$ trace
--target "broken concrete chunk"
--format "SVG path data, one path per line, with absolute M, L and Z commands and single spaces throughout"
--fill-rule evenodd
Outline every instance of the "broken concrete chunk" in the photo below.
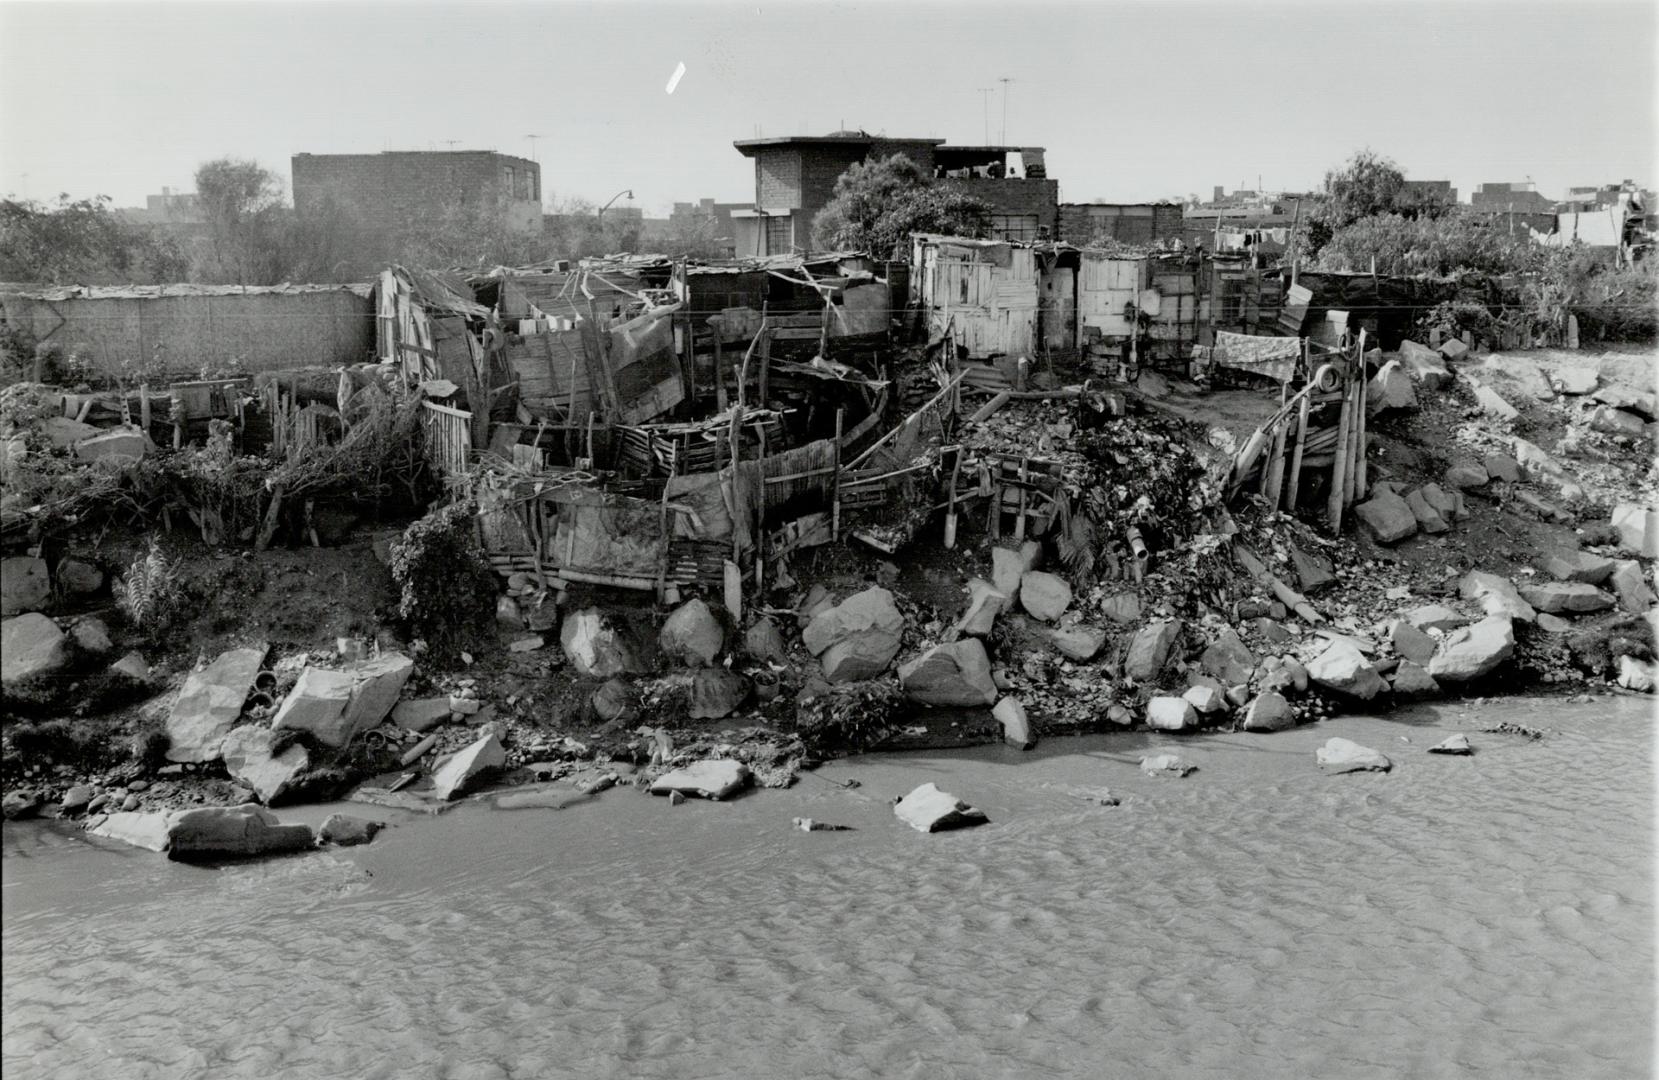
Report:
M 170 711 L 166 725 L 170 743 L 167 756 L 171 762 L 210 762 L 218 757 L 221 743 L 234 725 L 263 663 L 268 646 L 261 644 L 227 651 L 202 670 L 189 675 Z
M 872 587 L 849 597 L 840 604 L 820 612 L 807 626 L 803 634 L 803 641 L 810 652 L 819 657 L 826 678 L 834 684 L 873 678 L 885 671 L 899 650 L 904 622 L 891 593 L 881 587 Z
M 1544 570 L 1558 581 L 1585 583 L 1591 585 L 1599 585 L 1607 581 L 1614 573 L 1616 564 L 1614 560 L 1583 551 L 1572 551 L 1549 555 L 1544 562 Z
M 1454 362 L 1463 359 L 1469 351 L 1467 344 L 1456 338 L 1450 338 L 1439 346 L 1439 353 L 1448 360 Z
M 1332 642 L 1307 668 L 1311 680 L 1330 689 L 1364 700 L 1369 700 L 1384 688 L 1384 681 L 1375 668 L 1355 646 L 1345 639 Z
M 1157 696 L 1149 701 L 1146 708 L 1145 721 L 1148 727 L 1163 731 L 1186 731 L 1198 727 L 1197 713 L 1192 703 L 1183 697 Z
M 1553 371 L 1552 384 L 1562 394 L 1576 396 L 1588 395 L 1596 390 L 1600 376 L 1594 369 L 1588 368 L 1562 366 Z
M 1029 720 L 1023 704 L 1017 698 L 1007 697 L 997 702 L 993 709 L 993 715 L 1002 726 L 1004 742 L 1018 750 L 1031 750 L 1036 744 L 1036 739 L 1032 732 Z
M 423 732 L 436 725 L 448 720 L 452 712 L 450 700 L 448 696 L 423 699 L 413 699 L 401 701 L 392 709 L 391 718 L 397 725 L 414 732 Z
M 1523 477 L 1519 462 L 1511 455 L 1495 452 L 1485 456 L 1482 465 L 1491 479 L 1509 483 L 1519 483 Z
M 1390 490 L 1379 485 L 1377 492 L 1371 499 L 1355 507 L 1355 514 L 1372 532 L 1379 543 L 1392 544 L 1408 538 L 1418 532 L 1418 521 L 1409 503 Z
M 220 751 L 227 773 L 254 791 L 262 803 L 268 806 L 281 799 L 310 764 L 309 755 L 304 747 L 295 742 L 277 754 L 272 753 L 277 737 L 273 730 L 262 725 L 247 725 L 232 730 L 222 741 Z
M 1565 467 L 1546 451 L 1525 439 L 1516 438 L 1513 444 L 1516 458 L 1528 480 L 1536 484 L 1547 485 L 1568 501 L 1576 501 L 1584 499 L 1584 491 Z
M 1039 571 L 1027 571 L 1021 578 L 1019 597 L 1024 610 L 1041 621 L 1052 622 L 1058 619 L 1071 603 L 1072 593 L 1070 585 L 1062 579 L 1054 575 Z
M 1591 396 L 1596 401 L 1604 405 L 1632 412 L 1649 421 L 1659 419 L 1659 409 L 1656 409 L 1656 397 L 1654 393 L 1634 390 L 1624 386 L 1613 386 L 1609 385 L 1595 390 Z
M 1439 682 L 1454 682 L 1467 681 L 1489 674 L 1513 655 L 1515 644 L 1512 620 L 1504 615 L 1490 615 L 1474 624 L 1454 631 L 1443 642 L 1428 666 L 1428 674 Z
M 315 838 L 310 827 L 303 824 L 284 824 L 266 809 L 250 803 L 238 806 L 220 806 L 191 809 L 171 815 L 168 854 L 173 859 L 183 861 L 203 861 L 284 853 L 308 849 L 314 846 Z
M 491 771 L 503 768 L 507 760 L 505 751 L 497 737 L 492 733 L 438 760 L 433 769 L 433 797 L 446 802 L 455 798 Z
M 952 795 L 939 789 L 931 782 L 918 786 L 894 804 L 894 813 L 902 821 L 921 832 L 932 833 L 985 824 L 989 819 L 984 813 Z
M 955 642 L 936 646 L 898 668 L 899 680 L 907 698 L 922 705 L 968 707 L 989 705 L 998 699 L 998 691 L 991 676 L 989 660 L 982 642 L 976 638 L 965 638 Z
M 713 800 L 721 800 L 741 790 L 749 784 L 751 778 L 750 771 L 742 762 L 726 759 L 711 759 L 697 762 L 662 775 L 652 783 L 649 790 L 653 795 L 669 795 L 676 792 L 685 795 L 693 795 Z
M 1342 738 L 1330 738 L 1325 745 L 1316 751 L 1316 761 L 1322 770 L 1330 774 L 1338 774 L 1357 771 L 1390 771 L 1391 763 L 1387 757 L 1377 751 Z
M 664 622 L 659 634 L 659 647 L 670 662 L 690 667 L 709 667 L 714 665 L 724 646 L 725 632 L 719 620 L 703 599 L 693 598 L 674 610 Z

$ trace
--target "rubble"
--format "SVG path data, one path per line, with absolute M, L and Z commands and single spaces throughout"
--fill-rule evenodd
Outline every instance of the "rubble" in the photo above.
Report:
M 1374 534 L 1379 543 L 1388 544 L 1397 543 L 1414 535 L 1418 530 L 1418 518 L 1407 501 L 1388 489 L 1381 489 L 1370 500 L 1355 507 L 1355 513 Z

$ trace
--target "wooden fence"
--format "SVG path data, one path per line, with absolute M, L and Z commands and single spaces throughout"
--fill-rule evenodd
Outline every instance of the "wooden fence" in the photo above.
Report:
M 428 453 L 435 468 L 445 479 L 461 477 L 468 472 L 471 453 L 471 433 L 472 413 L 429 401 L 422 401 L 422 425 L 426 434 Z

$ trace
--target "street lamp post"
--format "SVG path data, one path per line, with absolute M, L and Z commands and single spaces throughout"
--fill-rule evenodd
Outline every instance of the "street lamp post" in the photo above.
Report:
M 631 189 L 624 189 L 611 197 L 596 213 L 596 219 L 602 218 L 603 213 L 619 198 L 624 197 L 631 199 L 634 197 Z

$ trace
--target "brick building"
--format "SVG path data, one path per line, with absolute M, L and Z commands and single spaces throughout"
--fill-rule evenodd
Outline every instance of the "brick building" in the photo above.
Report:
M 1001 146 L 947 146 L 942 139 L 892 138 L 873 136 L 861 131 L 844 131 L 825 136 L 762 138 L 736 141 L 733 146 L 755 162 L 755 201 L 752 208 L 733 209 L 734 245 L 737 255 L 767 255 L 812 250 L 812 219 L 830 201 L 836 180 L 851 164 L 903 153 L 926 174 L 992 206 L 992 234 L 1003 238 L 1028 240 L 1057 235 L 1059 224 L 1058 183 L 1047 178 L 1042 148 Z M 1020 154 L 1021 168 L 1011 165 L 1009 155 Z
M 1097 237 L 1105 237 L 1128 244 L 1149 245 L 1181 238 L 1184 224 L 1184 211 L 1181 205 L 1171 202 L 1125 204 L 1101 203 L 1060 204 L 1058 238 L 1075 245 L 1084 245 Z
M 295 154 L 292 159 L 292 192 L 297 214 L 302 218 L 327 200 L 351 208 L 364 224 L 393 229 L 423 215 L 436 215 L 461 207 L 482 206 L 498 208 L 509 228 L 526 233 L 540 233 L 542 226 L 540 166 L 535 161 L 489 151 L 389 151 L 376 154 Z
M 1524 212 L 1547 213 L 1554 212 L 1554 203 L 1536 190 L 1535 184 L 1531 182 L 1507 182 L 1503 183 L 1482 183 L 1471 195 L 1470 205 L 1477 210 L 1492 212 Z

